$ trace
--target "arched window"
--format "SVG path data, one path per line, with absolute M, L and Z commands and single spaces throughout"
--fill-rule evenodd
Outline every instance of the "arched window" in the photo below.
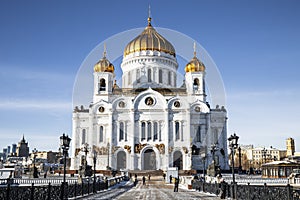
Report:
M 175 122 L 175 139 L 178 140 L 179 140 L 180 134 L 180 126 L 179 122 Z
M 100 79 L 99 86 L 99 91 L 105 91 L 106 89 L 106 83 L 105 79 L 101 78 L 103 79 Z
M 171 85 L 171 71 L 169 71 L 168 74 L 168 84 Z
M 153 139 L 154 141 L 158 139 L 158 123 L 156 122 L 154 122 L 153 126 L 154 138 Z
M 162 75 L 162 71 L 163 70 L 159 69 L 159 83 L 162 83 L 162 77 L 163 79 Z
M 148 82 L 151 82 L 152 78 L 151 80 L 152 72 L 151 74 L 151 69 L 148 69 Z
M 200 79 L 196 78 L 195 77 L 193 85 L 194 89 L 194 90 L 198 90 L 199 84 L 199 80 Z
M 152 131 L 151 122 L 148 122 L 147 125 L 147 139 L 148 141 L 151 140 L 152 136 Z
M 99 142 L 103 142 L 103 126 L 100 126 L 99 131 Z
M 140 69 L 137 69 L 136 74 L 136 83 L 140 83 Z
M 120 122 L 119 131 L 119 141 L 123 140 L 124 138 L 124 122 Z
M 141 127 L 141 140 L 145 140 L 145 133 L 146 129 L 145 131 L 146 125 L 146 123 L 144 122 L 142 122 Z
M 201 142 L 201 126 L 199 125 L 196 130 L 196 142 Z
M 86 142 L 86 129 L 82 129 L 82 144 L 85 144 Z

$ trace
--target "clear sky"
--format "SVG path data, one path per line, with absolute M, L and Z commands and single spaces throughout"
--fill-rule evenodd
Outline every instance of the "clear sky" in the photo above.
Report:
M 60 136 L 64 132 L 71 135 L 72 123 L 72 91 L 77 71 L 84 59 L 93 48 L 108 37 L 126 30 L 145 26 L 148 13 L 148 5 L 151 4 L 152 21 L 154 26 L 167 28 L 179 31 L 197 40 L 208 52 L 219 68 L 226 89 L 228 118 L 228 135 L 234 132 L 240 136 L 240 143 L 269 146 L 285 149 L 285 138 L 292 137 L 296 140 L 297 150 L 300 151 L 300 87 L 300 1 L 290 0 L 212 1 L 116 1 L 80 1 L 76 0 L 64 1 L 31 1 L 0 0 L 0 142 L 0 149 L 17 142 L 25 135 L 31 149 L 35 147 L 40 150 L 57 150 Z

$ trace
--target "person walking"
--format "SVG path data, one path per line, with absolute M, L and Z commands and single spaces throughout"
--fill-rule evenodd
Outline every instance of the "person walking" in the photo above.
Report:
M 146 178 L 145 177 L 145 176 L 142 177 L 143 185 L 145 185 Z
M 172 181 L 172 175 L 170 175 L 169 178 L 169 182 L 171 185 Z
M 179 177 L 177 177 L 176 179 L 175 177 L 174 188 L 174 192 L 178 192 L 179 181 Z
M 148 181 L 150 181 L 150 179 L 151 175 L 149 173 L 148 177 Z

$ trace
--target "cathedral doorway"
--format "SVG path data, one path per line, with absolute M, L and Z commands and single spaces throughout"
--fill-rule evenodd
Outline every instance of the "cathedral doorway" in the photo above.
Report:
M 143 164 L 144 162 L 143 169 L 146 170 L 156 170 L 156 155 L 153 149 L 147 149 L 143 154 Z
M 179 169 L 177 170 L 182 170 L 183 168 L 183 157 L 181 152 L 179 151 L 175 151 L 173 155 L 173 167 L 177 167 Z
M 124 169 L 126 169 L 126 153 L 123 151 L 119 151 L 117 154 L 117 170 Z

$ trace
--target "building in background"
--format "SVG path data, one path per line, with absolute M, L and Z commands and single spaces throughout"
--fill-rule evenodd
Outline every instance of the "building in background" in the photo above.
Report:
M 29 156 L 29 152 L 28 141 L 27 143 L 24 137 L 24 134 L 22 139 L 18 144 L 16 150 L 16 156 L 21 157 L 27 157 Z

